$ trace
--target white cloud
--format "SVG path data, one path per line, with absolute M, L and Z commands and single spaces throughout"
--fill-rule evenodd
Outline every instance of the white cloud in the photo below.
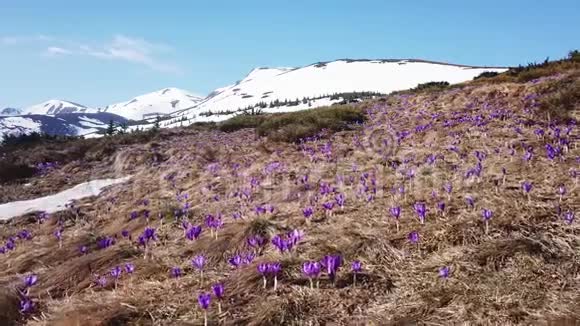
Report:
M 116 35 L 111 41 L 103 45 L 98 45 L 78 44 L 74 46 L 62 47 L 49 47 L 46 51 L 54 55 L 77 55 L 88 56 L 100 59 L 122 61 L 146 66 L 154 70 L 171 73 L 181 73 L 179 67 L 173 64 L 164 62 L 157 58 L 158 54 L 172 50 L 168 45 L 152 43 L 143 39 L 133 38 L 122 35 Z
M 48 42 L 54 40 L 54 38 L 50 36 L 39 34 L 40 35 L 24 36 L 19 36 L 15 35 L 11 36 L 4 36 L 0 37 L 0 45 L 14 45 L 30 43 L 37 43 Z
M 38 45 L 42 47 L 42 54 L 49 57 L 68 56 L 85 56 L 103 60 L 120 61 L 145 66 L 156 71 L 181 74 L 180 68 L 174 64 L 160 59 L 160 55 L 174 50 L 168 45 L 150 42 L 142 38 L 135 38 L 119 34 L 114 36 L 110 41 L 100 44 L 95 42 L 89 43 L 80 43 L 69 40 L 61 39 L 50 36 L 40 34 L 31 36 L 0 36 L 0 45 L 9 46 L 14 46 L 26 44 Z
M 68 55 L 72 54 L 72 52 L 66 49 L 59 47 L 48 47 L 46 51 L 47 55 L 54 55 L 52 56 L 61 55 Z

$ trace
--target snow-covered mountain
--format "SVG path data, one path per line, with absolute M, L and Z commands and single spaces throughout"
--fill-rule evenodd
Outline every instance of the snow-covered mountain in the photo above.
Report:
M 52 115 L 68 113 L 96 113 L 99 111 L 97 109 L 89 108 L 83 105 L 68 101 L 60 100 L 51 100 L 35 105 L 22 109 L 22 114 L 29 115 Z
M 147 120 L 132 128 L 149 128 L 157 115 L 166 116 L 167 120 L 162 123 L 163 128 L 190 124 L 199 121 L 220 121 L 230 118 L 251 107 L 258 108 L 263 112 L 287 112 L 330 105 L 345 100 L 341 94 L 356 92 L 371 92 L 385 94 L 395 91 L 413 88 L 419 84 L 434 81 L 446 81 L 450 83 L 457 83 L 470 80 L 485 71 L 502 72 L 508 68 L 496 67 L 478 67 L 410 59 L 353 60 L 344 59 L 328 62 L 321 62 L 298 68 L 255 68 L 243 79 L 234 84 L 216 89 L 206 97 L 202 98 L 177 88 L 168 88 L 136 97 L 126 102 L 109 105 L 103 108 L 95 109 L 67 101 L 53 100 L 24 109 L 20 112 L 13 110 L 7 113 L 24 115 L 4 122 L 4 126 L 0 123 L 0 135 L 5 129 L 11 132 L 18 129 L 19 122 L 22 130 L 53 130 L 50 126 L 57 125 L 62 113 L 105 113 L 131 120 Z M 73 135 L 86 133 L 89 128 L 80 121 L 68 122 L 71 128 L 58 127 L 59 132 L 69 132 Z M 97 118 L 95 129 L 111 120 Z M 29 115 L 46 115 L 55 119 L 37 117 L 33 119 Z
M 503 72 L 508 68 L 492 67 L 476 67 L 410 59 L 366 60 L 356 60 L 345 59 L 329 62 L 322 62 L 299 68 L 258 68 L 253 70 L 242 80 L 232 85 L 218 89 L 193 107 L 186 110 L 174 112 L 171 116 L 181 120 L 186 118 L 189 122 L 213 120 L 222 120 L 214 116 L 208 116 L 208 112 L 216 113 L 222 111 L 230 112 L 256 105 L 261 102 L 268 104 L 277 101 L 293 100 L 306 98 L 315 98 L 322 99 L 314 103 L 308 103 L 310 108 L 329 104 L 330 95 L 337 93 L 358 92 L 377 92 L 385 94 L 395 91 L 413 88 L 419 84 L 434 81 L 446 81 L 450 83 L 457 83 L 470 80 L 485 71 Z M 221 118 L 232 116 L 228 114 Z
M 21 115 L 22 113 L 21 109 L 15 108 L 7 107 L 0 110 L 0 116 L 12 116 Z
M 102 113 L 66 113 L 55 115 L 29 115 L 6 117 L 0 117 L 0 142 L 5 135 L 24 134 L 29 134 L 33 132 L 45 133 L 53 135 L 63 135 L 74 136 L 85 135 L 105 130 L 111 120 L 118 124 L 127 123 L 128 120 L 115 114 L 100 112 Z
M 110 105 L 99 111 L 113 113 L 132 120 L 141 120 L 150 117 L 160 115 L 166 115 L 176 111 L 193 107 L 204 98 L 192 94 L 183 90 L 175 88 L 168 88 L 136 97 L 129 101 Z

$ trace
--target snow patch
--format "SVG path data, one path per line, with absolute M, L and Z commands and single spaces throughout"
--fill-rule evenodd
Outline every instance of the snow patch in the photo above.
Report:
M 103 188 L 116 184 L 125 182 L 131 178 L 131 176 L 115 179 L 109 179 L 95 180 L 80 184 L 70 189 L 64 191 L 57 194 L 30 200 L 6 203 L 0 205 L 0 220 L 7 220 L 11 218 L 34 212 L 42 212 L 52 213 L 65 209 L 65 205 L 72 201 L 92 196 L 97 196 L 102 192 Z

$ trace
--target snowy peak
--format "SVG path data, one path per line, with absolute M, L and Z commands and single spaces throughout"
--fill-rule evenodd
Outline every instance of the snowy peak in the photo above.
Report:
M 34 105 L 29 107 L 22 110 L 22 114 L 30 115 L 33 114 L 48 115 L 52 115 L 70 113 L 95 113 L 98 111 L 95 109 L 89 108 L 83 105 L 68 101 L 58 100 L 50 100 L 40 104 Z
M 131 120 L 141 120 L 153 116 L 162 115 L 166 115 L 172 112 L 189 108 L 200 102 L 203 98 L 180 89 L 176 88 L 166 88 L 161 90 L 135 97 L 129 101 L 110 105 L 100 111 L 113 113 Z
M 232 85 L 215 90 L 205 99 L 190 109 L 177 112 L 171 115 L 178 120 L 200 121 L 221 119 L 246 108 L 259 106 L 282 112 L 289 108 L 280 106 L 279 102 L 294 103 L 306 101 L 307 109 L 332 104 L 332 95 L 356 92 L 368 92 L 386 94 L 415 87 L 421 83 L 436 81 L 445 81 L 453 84 L 470 80 L 485 71 L 503 72 L 508 68 L 496 67 L 477 67 L 414 59 L 341 59 L 336 61 L 320 62 L 297 68 L 258 68 L 253 70 L 242 80 Z M 291 109 L 304 108 L 297 104 Z M 217 118 L 215 114 L 221 114 L 222 118 Z M 316 102 L 308 101 L 315 98 Z
M 113 114 L 100 112 L 102 113 L 63 113 L 56 115 L 39 115 L 33 114 L 20 116 L 4 117 L 0 117 L 0 143 L 5 135 L 12 135 L 29 134 L 33 132 L 44 133 L 54 135 L 80 136 L 106 130 L 110 121 L 112 121 L 117 124 L 125 124 L 129 122 L 124 118 Z
M 15 116 L 20 115 L 22 114 L 22 110 L 20 109 L 8 107 L 7 108 L 1 109 L 0 112 L 0 116 Z
M 259 67 L 252 70 L 240 83 L 249 81 L 253 79 L 261 78 L 265 78 L 282 74 L 295 69 L 295 68 L 286 67 L 272 68 L 263 67 Z

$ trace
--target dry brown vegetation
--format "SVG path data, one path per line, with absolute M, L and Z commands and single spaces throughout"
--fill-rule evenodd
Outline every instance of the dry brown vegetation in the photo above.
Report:
M 555 162 L 545 158 L 543 146 L 547 138 L 533 135 L 536 128 L 548 129 L 544 107 L 551 112 L 565 110 L 567 118 L 579 119 L 577 103 L 578 73 L 573 70 L 533 83 L 468 83 L 461 88 L 388 98 L 362 104 L 368 111 L 365 129 L 341 131 L 306 145 L 316 149 L 332 142 L 331 162 L 317 150 L 314 159 L 298 145 L 260 137 L 251 128 L 228 132 L 184 128 L 162 131 L 162 136 L 148 142 L 127 144 L 94 161 L 91 177 L 133 175 L 129 183 L 112 187 L 99 197 L 81 200 L 79 217 L 69 212 L 54 213 L 50 220 L 38 226 L 30 216 L 18 217 L 0 226 L 2 241 L 26 228 L 35 236 L 29 241 L 17 241 L 16 249 L 0 256 L 0 324 L 53 325 L 200 325 L 203 315 L 197 304 L 197 295 L 219 280 L 225 283 L 226 294 L 221 315 L 213 304 L 209 312 L 210 325 L 458 325 L 570 325 L 580 323 L 580 228 L 577 221 L 567 225 L 555 210 L 579 212 L 580 198 L 577 180 L 579 148 L 573 140 L 562 160 Z M 232 269 L 226 260 L 236 253 L 248 251 L 246 238 L 257 233 L 268 237 L 295 229 L 304 230 L 305 237 L 292 253 L 280 254 L 269 244 L 250 265 Z M 202 225 L 205 214 L 223 213 L 225 223 L 215 240 L 206 229 L 198 240 L 188 241 L 172 212 L 184 204 L 176 199 L 176 194 L 189 194 L 187 221 Z M 347 264 L 340 271 L 335 286 L 323 275 L 319 288 L 311 289 L 301 271 L 302 262 L 340 252 Z M 345 207 L 328 216 L 319 210 L 307 221 L 301 211 L 319 191 L 318 180 L 332 183 L 348 198 Z M 412 134 L 397 147 L 392 133 L 385 148 L 372 148 L 368 137 L 391 126 L 396 130 L 413 130 L 431 120 L 435 126 Z M 35 314 L 22 316 L 17 311 L 22 277 L 31 273 L 40 275 L 30 294 L 37 304 Z M 442 123 L 458 111 L 471 117 L 488 116 L 495 109 L 512 110 L 514 117 L 492 119 L 480 127 L 470 122 L 443 127 Z M 280 261 L 283 267 L 277 291 L 263 287 L 255 265 L 269 261 Z M 117 286 L 96 287 L 94 274 L 103 275 L 127 261 L 137 265 L 134 276 L 123 275 Z M 134 240 L 148 224 L 160 233 L 146 260 L 136 242 L 121 238 L 120 230 L 129 230 Z M 74 161 L 41 178 L 49 191 L 59 191 L 61 177 L 84 173 Z M 372 202 L 358 196 L 363 171 L 376 178 L 377 194 Z M 482 177 L 465 178 L 466 169 L 476 165 L 475 150 L 486 153 Z M 249 202 L 231 195 L 249 184 L 252 175 L 261 179 Z M 200 253 L 209 257 L 203 281 L 191 266 L 190 259 Z M 416 201 L 424 201 L 429 209 L 426 224 L 420 225 L 412 208 Z M 363 271 L 355 288 L 348 264 L 355 259 L 363 261 Z M 98 251 L 96 238 L 117 235 L 117 245 Z M 275 213 L 256 216 L 252 208 L 264 202 L 276 206 Z M 387 210 L 397 204 L 403 209 L 399 232 Z M 480 215 L 483 207 L 495 211 L 487 235 Z M 53 235 L 59 219 L 65 222 L 61 249 Z M 535 148 L 534 159 L 525 164 L 522 142 Z M 415 171 L 412 180 L 390 165 L 397 162 Z M 408 242 L 407 234 L 418 229 L 421 238 L 419 247 Z M 176 280 L 168 275 L 173 266 L 182 266 L 185 276 Z M 269 162 L 280 162 L 282 167 L 267 175 L 263 171 Z M 535 185 L 528 199 L 521 190 L 523 180 Z M 452 275 L 446 280 L 438 276 L 439 267 L 450 266 Z M 443 199 L 447 205 L 445 215 L 437 212 L 436 203 Z M 429 154 L 445 155 L 431 164 L 424 163 Z M 406 195 L 394 194 L 390 189 L 405 184 Z M 297 180 L 308 172 L 310 191 Z M 454 185 L 449 198 L 441 188 L 448 181 Z M 466 195 L 475 197 L 475 209 L 466 206 Z M 566 185 L 567 193 L 560 199 L 557 194 L 558 185 Z M 232 220 L 232 213 L 242 210 L 245 216 L 240 220 Z M 89 255 L 80 255 L 79 246 L 89 245 Z M 132 210 L 140 211 L 140 218 L 129 220 Z M 149 223 L 142 215 L 145 209 L 152 211 Z M 210 163 L 219 163 L 217 172 L 207 169 Z M 574 127 L 570 139 L 577 140 L 578 128 Z M 140 204 L 142 198 L 151 200 L 147 207 Z M 539 99 L 525 100 L 531 94 L 539 94 Z M 447 151 L 453 143 L 459 152 Z

